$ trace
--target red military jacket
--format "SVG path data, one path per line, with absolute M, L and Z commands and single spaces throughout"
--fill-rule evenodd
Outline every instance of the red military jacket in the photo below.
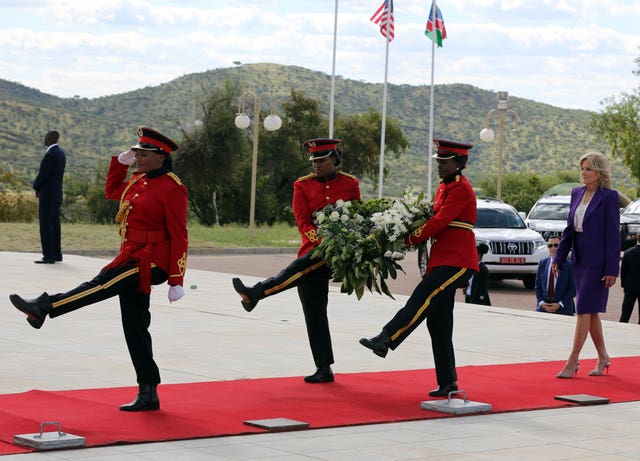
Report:
M 434 241 L 431 250 L 427 269 L 427 273 L 439 266 L 450 266 L 470 269 L 475 271 L 479 271 L 475 237 L 472 229 L 477 217 L 477 204 L 473 189 L 467 178 L 460 174 L 457 174 L 441 181 L 436 192 L 433 204 L 434 216 L 404 239 L 407 245 L 416 245 L 431 237 Z
M 319 178 L 313 173 L 300 178 L 294 182 L 294 188 L 292 205 L 296 223 L 302 238 L 302 242 L 298 252 L 298 257 L 302 256 L 314 248 L 321 242 L 317 232 L 317 228 L 314 222 L 313 213 L 322 209 L 327 205 L 336 203 L 340 199 L 345 201 L 356 200 L 361 200 L 358 180 L 354 176 L 341 172 L 337 172 L 327 178 Z
M 120 163 L 115 155 L 111 160 L 105 186 L 105 194 L 108 199 L 120 199 L 120 207 L 116 220 L 120 225 L 121 244 L 120 253 L 107 267 L 119 266 L 132 259 L 138 260 L 140 271 L 140 291 L 150 293 L 150 265 L 154 264 L 167 273 L 169 285 L 182 285 L 186 267 L 188 241 L 187 220 L 188 193 L 186 188 L 174 173 L 160 171 L 140 174 L 134 173 L 130 179 L 126 180 L 128 166 Z

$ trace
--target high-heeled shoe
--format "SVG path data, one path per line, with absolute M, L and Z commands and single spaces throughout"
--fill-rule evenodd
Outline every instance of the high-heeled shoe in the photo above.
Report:
M 595 368 L 589 372 L 590 377 L 591 376 L 602 376 L 605 369 L 606 369 L 608 376 L 609 369 L 611 362 L 609 357 L 608 356 L 605 360 L 601 360 L 599 359 L 597 363 Z
M 579 367 L 580 367 L 579 362 L 576 362 L 574 366 L 570 366 L 568 362 L 563 369 L 556 376 L 557 378 L 564 379 L 569 379 L 574 378 L 577 374 Z

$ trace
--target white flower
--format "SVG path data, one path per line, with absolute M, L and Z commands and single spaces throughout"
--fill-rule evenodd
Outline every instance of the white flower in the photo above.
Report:
M 348 293 L 356 292 L 359 300 L 365 288 L 373 286 L 380 292 L 379 287 L 386 290 L 376 279 L 382 282 L 383 278 L 394 277 L 398 269 L 402 269 L 397 261 L 404 258 L 405 250 L 403 238 L 417 223 L 429 218 L 433 212 L 431 206 L 422 193 L 418 196 L 412 196 L 410 201 L 373 200 L 369 202 L 345 201 L 341 200 L 327 207 L 321 212 L 315 214 L 318 225 L 318 234 L 324 239 L 316 250 L 316 255 L 326 260 L 331 260 L 332 277 L 342 281 L 342 289 Z

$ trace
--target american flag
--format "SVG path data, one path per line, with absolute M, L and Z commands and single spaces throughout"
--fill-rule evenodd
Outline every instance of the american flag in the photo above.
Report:
M 373 15 L 373 16 L 369 19 L 380 27 L 380 32 L 383 37 L 387 38 L 387 27 L 388 29 L 388 40 L 392 41 L 394 37 L 394 25 L 393 4 L 393 0 L 384 0 L 382 4 Z

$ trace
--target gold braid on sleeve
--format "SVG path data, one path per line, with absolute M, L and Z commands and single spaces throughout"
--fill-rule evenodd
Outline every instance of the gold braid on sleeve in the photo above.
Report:
M 184 275 L 186 271 L 187 254 L 188 253 L 184 252 L 181 258 L 178 259 L 177 263 L 179 274 L 174 274 L 171 276 L 184 276 Z
M 426 223 L 416 229 L 411 233 L 411 236 L 414 237 L 418 238 L 421 236 L 425 226 L 426 226 Z
M 310 230 L 305 232 L 304 234 L 309 240 L 310 241 L 314 243 L 319 242 L 320 239 L 319 238 L 316 229 L 312 229 Z

